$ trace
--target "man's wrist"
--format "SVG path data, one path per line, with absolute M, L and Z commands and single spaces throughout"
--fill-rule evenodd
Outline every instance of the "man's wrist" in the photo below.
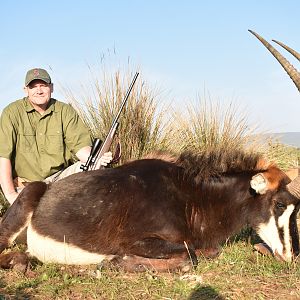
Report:
M 15 190 L 11 190 L 13 191 L 3 192 L 6 198 L 8 198 L 12 195 L 18 194 L 17 193 L 17 191 Z
M 12 194 L 17 192 L 18 191 L 14 190 L 10 192 L 7 192 L 7 194 Z
M 11 192 L 4 194 L 7 201 L 11 204 L 13 203 L 18 196 L 18 192 L 16 191 L 11 191 Z
M 15 189 L 4 193 L 6 195 L 7 194 L 8 195 L 16 193 L 17 191 Z

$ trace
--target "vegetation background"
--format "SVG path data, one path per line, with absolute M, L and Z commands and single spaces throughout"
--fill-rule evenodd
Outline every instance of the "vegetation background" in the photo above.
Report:
M 0 299 L 191 299 L 300 299 L 300 270 L 298 262 L 288 263 L 277 262 L 272 258 L 263 256 L 253 251 L 252 244 L 256 237 L 249 228 L 245 229 L 224 243 L 222 253 L 217 259 L 211 260 L 201 258 L 197 269 L 189 273 L 159 274 L 152 272 L 130 274 L 120 271 L 103 269 L 99 266 L 61 266 L 34 262 L 25 274 L 16 270 L 0 270 Z M 224 152 L 233 149 L 240 149 L 251 152 L 260 152 L 269 160 L 273 161 L 285 170 L 298 166 L 299 149 L 285 145 L 271 137 L 261 139 L 263 133 L 259 134 L 259 126 L 248 125 L 247 116 L 234 102 L 226 107 L 208 96 L 199 97 L 177 110 L 163 100 L 163 94 L 148 85 L 140 70 L 140 75 L 120 119 L 118 137 L 122 146 L 122 156 L 119 165 L 129 160 L 142 158 L 154 151 L 167 151 L 176 155 L 183 151 L 188 150 L 197 153 L 213 149 Z M 92 74 L 92 87 L 82 87 L 83 95 L 74 95 L 71 90 L 64 89 L 67 101 L 74 106 L 95 137 L 104 139 L 109 129 L 134 74 L 131 70 L 119 70 L 110 73 L 102 70 L 97 74 Z M 7 204 L 2 197 L 2 214 L 7 208 Z M 22 250 L 22 246 L 14 246 L 14 249 Z

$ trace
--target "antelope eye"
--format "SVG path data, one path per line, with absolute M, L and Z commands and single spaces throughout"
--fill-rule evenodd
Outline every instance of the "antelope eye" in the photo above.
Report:
M 281 210 L 286 208 L 286 205 L 280 202 L 276 202 L 275 205 L 277 209 L 281 209 Z

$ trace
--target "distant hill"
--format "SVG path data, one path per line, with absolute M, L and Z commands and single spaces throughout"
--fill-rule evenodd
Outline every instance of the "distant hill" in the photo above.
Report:
M 269 137 L 271 137 L 270 136 L 276 139 L 283 144 L 300 148 L 300 132 L 287 132 L 283 133 L 276 133 L 265 135 Z

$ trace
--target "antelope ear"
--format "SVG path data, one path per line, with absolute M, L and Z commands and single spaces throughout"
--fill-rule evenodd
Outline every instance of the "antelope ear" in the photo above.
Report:
M 257 173 L 259 174 L 254 175 L 251 180 L 250 183 L 251 188 L 255 190 L 257 194 L 264 194 L 267 192 L 268 188 L 267 189 L 268 182 L 266 178 L 262 173 Z

